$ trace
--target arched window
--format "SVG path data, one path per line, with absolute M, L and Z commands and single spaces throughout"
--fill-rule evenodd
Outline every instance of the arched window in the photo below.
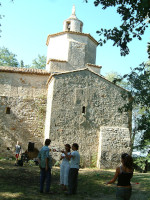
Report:
M 80 25 L 80 31 L 82 34 L 82 25 Z
M 71 27 L 71 22 L 69 20 L 67 23 L 67 31 L 70 31 Z

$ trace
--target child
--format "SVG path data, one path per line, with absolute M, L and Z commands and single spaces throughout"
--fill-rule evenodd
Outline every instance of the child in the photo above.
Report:
M 66 189 L 67 191 L 68 181 L 68 176 L 70 167 L 69 158 L 64 155 L 66 154 L 62 153 L 61 158 L 60 158 L 62 161 L 60 169 L 60 183 L 63 187 L 64 192 Z M 69 144 L 66 144 L 65 147 L 65 152 L 68 154 L 66 155 L 71 155 L 70 151 L 71 147 Z
M 79 147 L 77 143 L 74 143 L 72 146 L 73 153 L 72 151 L 71 155 L 67 155 L 67 153 L 66 152 L 62 152 L 65 153 L 66 157 L 67 157 L 71 160 L 69 173 L 68 182 L 68 192 L 66 194 L 70 195 L 72 194 L 76 194 L 77 188 L 77 183 L 78 173 L 80 161 L 80 154 L 78 153 L 78 149 Z
M 52 163 L 52 159 L 50 153 L 49 154 L 50 149 L 47 147 L 50 145 L 51 141 L 50 139 L 46 139 L 45 142 L 45 146 L 42 147 L 38 155 L 40 170 L 41 168 L 40 173 L 40 193 L 43 193 L 43 189 L 45 180 L 46 180 L 46 193 L 49 193 L 50 189 L 51 179 L 51 173 Z
M 19 141 L 17 141 L 17 143 L 15 147 L 16 155 L 15 153 L 16 161 L 15 165 L 18 165 L 18 161 L 19 155 L 21 152 L 21 146 L 19 145 Z

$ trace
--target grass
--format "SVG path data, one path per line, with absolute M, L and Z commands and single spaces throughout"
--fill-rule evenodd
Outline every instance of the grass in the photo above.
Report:
M 114 174 L 114 170 L 85 169 L 81 169 L 79 172 L 78 187 L 78 191 L 77 195 L 68 197 L 64 195 L 60 188 L 59 183 L 59 168 L 53 168 L 52 173 L 52 182 L 51 189 L 54 193 L 53 195 L 39 194 L 39 173 L 40 171 L 38 166 L 33 165 L 31 166 L 32 162 L 29 164 L 25 163 L 23 167 L 14 166 L 14 161 L 0 159 L 0 200 L 46 200 L 50 199 L 55 200 L 100 200 L 98 199 L 107 200 L 115 200 L 115 195 L 116 185 L 105 185 L 105 182 L 111 179 Z M 144 174 L 135 172 L 132 181 L 133 191 L 131 200 L 150 200 L 150 173 Z

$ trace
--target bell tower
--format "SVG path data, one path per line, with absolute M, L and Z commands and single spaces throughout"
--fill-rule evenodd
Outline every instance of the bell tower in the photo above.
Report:
M 96 50 L 98 43 L 91 35 L 86 33 L 82 33 L 83 22 L 81 21 L 76 17 L 75 6 L 73 6 L 71 16 L 63 22 L 63 31 L 55 34 L 48 35 L 46 45 L 47 43 L 48 48 L 47 55 L 47 61 L 46 70 L 52 73 L 71 71 L 75 70 L 84 69 L 88 67 L 90 68 L 97 73 L 100 73 L 100 68 L 102 67 L 95 65 L 96 55 Z
M 83 22 L 79 20 L 76 16 L 75 11 L 75 7 L 73 4 L 72 12 L 71 16 L 66 20 L 63 22 L 63 31 L 69 31 L 80 32 L 82 33 Z

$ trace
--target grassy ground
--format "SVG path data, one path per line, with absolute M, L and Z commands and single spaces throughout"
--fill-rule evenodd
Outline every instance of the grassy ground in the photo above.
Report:
M 52 173 L 52 182 L 51 189 L 54 193 L 53 195 L 41 194 L 39 192 L 39 167 L 33 164 L 32 166 L 26 163 L 21 167 L 14 166 L 14 161 L 0 160 L 0 200 L 46 200 L 50 199 L 57 200 L 100 200 L 98 199 L 107 200 L 111 200 L 115 199 L 115 192 L 116 188 L 115 184 L 113 185 L 105 185 L 105 182 L 111 179 L 114 174 L 114 170 L 109 170 L 87 169 L 82 169 L 79 171 L 78 188 L 78 194 L 74 196 L 70 196 L 68 197 L 64 195 L 60 188 L 59 183 L 59 168 L 53 168 Z M 132 180 L 133 192 L 131 200 L 150 200 L 150 173 L 145 174 L 139 173 L 134 173 L 134 176 Z

